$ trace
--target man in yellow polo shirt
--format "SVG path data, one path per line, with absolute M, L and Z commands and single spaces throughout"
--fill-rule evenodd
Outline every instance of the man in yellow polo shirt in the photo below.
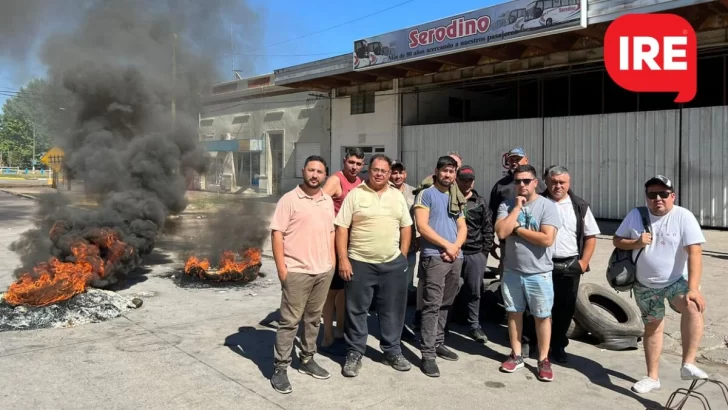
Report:
M 403 195 L 389 184 L 392 161 L 382 153 L 372 156 L 369 165 L 368 180 L 348 193 L 335 220 L 336 230 L 336 250 L 339 262 L 339 274 L 345 282 L 346 305 L 345 338 L 347 349 L 346 361 L 341 374 L 347 377 L 356 377 L 361 367 L 361 358 L 365 352 L 368 335 L 367 318 L 374 294 L 378 314 L 381 334 L 380 343 L 387 364 L 400 371 L 408 371 L 412 366 L 401 353 L 400 341 L 405 318 L 407 298 L 407 253 L 410 248 L 412 221 L 407 203 Z

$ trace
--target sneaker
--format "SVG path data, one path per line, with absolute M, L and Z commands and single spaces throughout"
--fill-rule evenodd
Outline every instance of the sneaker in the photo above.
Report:
M 457 361 L 458 359 L 458 355 L 453 352 L 444 345 L 442 344 L 441 344 L 436 346 L 436 353 L 440 358 L 451 361 Z
M 549 382 L 553 380 L 553 373 L 550 362 L 547 358 L 542 361 L 538 361 L 538 372 L 537 377 L 539 380 Z
M 358 376 L 359 371 L 362 367 L 361 358 L 361 354 L 354 352 L 349 352 L 346 357 L 346 361 L 342 370 L 342 375 L 346 377 L 354 377 Z
M 411 363 L 400 354 L 397 355 L 385 356 L 385 363 L 389 365 L 396 370 L 401 371 L 407 371 L 411 370 Z
M 475 341 L 481 343 L 487 343 L 488 339 L 484 332 L 481 328 L 470 329 L 469 336 Z
M 501 366 L 501 370 L 508 373 L 512 373 L 521 368 L 525 366 L 521 355 L 517 356 L 512 352 L 508 359 L 504 362 L 503 362 Z
M 421 369 L 424 374 L 430 377 L 439 377 L 440 373 L 435 359 L 422 359 Z
M 272 387 L 278 392 L 283 394 L 287 394 L 292 392 L 292 387 L 287 376 L 287 368 L 275 368 L 274 373 L 270 380 Z
M 314 361 L 312 357 L 307 358 L 301 357 L 301 362 L 300 366 L 298 370 L 301 373 L 310 375 L 314 378 L 324 380 L 329 378 L 330 374 L 326 370 L 321 367 Z
M 658 380 L 654 380 L 648 377 L 644 377 L 643 379 L 637 382 L 632 386 L 631 390 L 637 393 L 643 394 L 651 391 L 660 389 L 660 382 L 658 378 Z
M 681 367 L 680 374 L 682 380 L 701 380 L 709 378 L 708 374 L 694 365 L 695 364 L 686 363 Z
M 551 355 L 554 361 L 564 364 L 568 362 L 568 356 L 564 348 L 554 348 L 556 349 L 552 349 Z

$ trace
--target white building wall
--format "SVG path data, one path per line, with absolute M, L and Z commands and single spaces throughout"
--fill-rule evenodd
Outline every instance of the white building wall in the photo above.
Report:
M 537 169 L 543 167 L 542 155 L 543 147 L 542 119 L 533 119 L 492 121 L 413 126 L 403 127 L 402 159 L 408 171 L 408 184 L 416 186 L 420 181 L 434 172 L 438 158 L 453 150 L 459 152 L 465 165 L 471 165 L 476 173 L 475 189 L 487 198 L 493 186 L 504 174 L 506 170 L 503 166 L 503 154 L 515 147 L 522 147 L 529 156 L 531 162 Z
M 331 157 L 330 174 L 340 170 L 343 160 L 343 147 L 384 147 L 384 153 L 395 160 L 399 155 L 397 138 L 400 121 L 398 113 L 399 96 L 390 91 L 375 93 L 374 113 L 351 115 L 351 100 L 349 96 L 337 97 L 333 99 L 332 107 L 331 134 Z
M 263 153 L 260 163 L 260 184 L 259 192 L 270 194 L 274 194 L 271 176 L 273 164 L 270 141 L 271 135 L 283 134 L 282 168 L 280 193 L 284 193 L 293 188 L 302 181 L 298 171 L 303 164 L 296 164 L 297 144 L 304 143 L 308 153 L 319 143 L 319 153 L 325 160 L 330 161 L 330 100 L 326 98 L 314 98 L 307 91 L 245 100 L 234 100 L 218 104 L 206 105 L 201 115 L 202 124 L 207 119 L 214 120 L 211 127 L 200 127 L 201 141 L 213 139 L 217 140 L 229 138 L 238 140 L 253 139 L 263 139 Z M 204 138 L 205 133 L 213 134 L 213 138 L 209 139 Z M 237 117 L 239 123 L 233 123 Z

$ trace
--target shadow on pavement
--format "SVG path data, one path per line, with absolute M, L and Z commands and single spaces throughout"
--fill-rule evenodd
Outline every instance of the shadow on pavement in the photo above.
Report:
M 632 398 L 645 406 L 646 409 L 662 409 L 665 407 L 657 402 L 645 398 L 633 392 L 629 389 L 613 384 L 609 377 L 615 377 L 631 383 L 637 382 L 637 380 L 620 372 L 610 369 L 605 368 L 599 363 L 588 358 L 569 353 L 569 363 L 560 365 L 560 366 L 578 371 L 588 378 L 591 383 L 619 394 Z

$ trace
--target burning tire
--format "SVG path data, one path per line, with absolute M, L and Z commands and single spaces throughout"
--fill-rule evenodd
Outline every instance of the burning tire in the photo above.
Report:
M 235 252 L 229 250 L 223 251 L 220 256 L 220 260 L 217 267 L 212 267 L 208 259 L 200 259 L 194 256 L 188 258 L 185 264 L 184 273 L 184 278 L 221 283 L 225 282 L 246 283 L 253 281 L 260 276 L 261 260 L 261 252 L 257 249 L 252 248 L 244 251 L 241 250 L 237 256 Z

